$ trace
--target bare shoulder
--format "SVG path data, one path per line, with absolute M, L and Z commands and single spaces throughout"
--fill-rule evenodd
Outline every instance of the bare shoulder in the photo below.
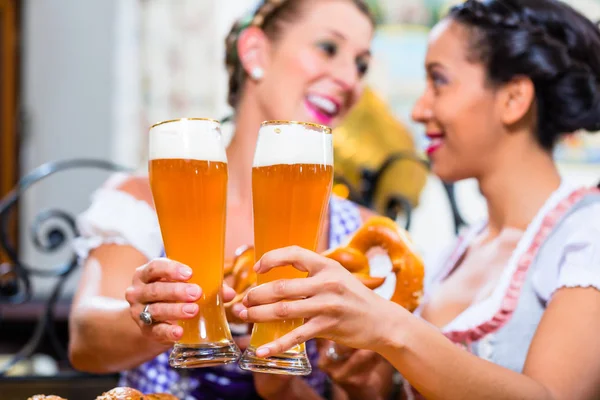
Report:
M 121 176 L 118 181 L 114 180 L 108 182 L 105 186 L 128 194 L 137 199 L 145 202 L 152 206 L 153 202 L 152 194 L 148 176 L 135 175 L 131 175 Z

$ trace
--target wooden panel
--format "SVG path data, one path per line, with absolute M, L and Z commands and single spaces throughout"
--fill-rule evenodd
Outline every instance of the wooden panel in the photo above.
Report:
M 19 37 L 18 0 L 0 0 L 0 120 L 0 197 L 4 197 L 16 183 L 18 175 L 18 157 L 17 124 L 18 68 L 18 43 Z M 14 217 L 11 230 L 12 238 L 16 240 L 16 222 Z M 6 259 L 0 252 L 0 262 Z

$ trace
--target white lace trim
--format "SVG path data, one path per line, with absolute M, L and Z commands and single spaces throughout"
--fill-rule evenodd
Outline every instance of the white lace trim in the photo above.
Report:
M 590 283 L 586 284 L 578 283 L 572 283 L 562 282 L 557 286 L 556 290 L 563 288 L 594 288 L 600 291 L 600 284 L 596 283 Z
M 546 291 L 553 294 L 557 290 L 564 287 L 574 288 L 575 287 L 580 287 L 584 288 L 593 287 L 600 290 L 600 233 L 595 229 L 596 233 L 588 237 L 588 242 L 574 249 L 567 249 L 568 254 L 564 254 L 563 259 L 565 261 L 558 266 L 559 269 L 558 280 L 554 274 L 551 280 L 541 281 L 548 286 Z M 600 204 L 597 209 L 600 211 Z M 597 218 L 600 218 L 599 212 Z
M 146 202 L 137 199 L 128 193 L 114 189 L 113 185 L 97 190 L 93 196 L 92 203 L 88 209 L 78 217 L 76 222 L 81 236 L 75 239 L 73 245 L 77 255 L 81 258 L 87 258 L 89 252 L 103 244 L 112 244 L 129 245 L 137 249 L 149 259 L 158 258 L 162 253 L 162 239 L 158 222 L 155 212 Z
M 600 290 L 600 228 L 590 221 L 600 221 L 600 203 L 593 203 L 578 210 L 566 218 L 557 232 L 558 240 L 562 246 L 547 251 L 554 251 L 551 257 L 557 261 L 535 271 L 533 282 L 536 293 L 545 301 L 549 301 L 556 290 L 563 287 L 594 287 Z

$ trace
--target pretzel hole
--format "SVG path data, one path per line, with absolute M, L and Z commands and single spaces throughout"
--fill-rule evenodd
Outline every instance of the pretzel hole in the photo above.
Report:
M 385 282 L 379 287 L 374 289 L 374 292 L 384 298 L 390 300 L 395 290 L 396 278 L 395 273 L 392 273 L 392 265 L 391 260 L 387 252 L 382 247 L 375 247 L 367 251 L 366 255 L 369 260 L 370 270 L 370 275 L 374 277 L 385 277 Z

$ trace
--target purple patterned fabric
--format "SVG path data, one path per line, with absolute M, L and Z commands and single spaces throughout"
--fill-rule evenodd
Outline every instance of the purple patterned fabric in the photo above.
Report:
M 254 388 L 252 373 L 241 370 L 236 363 L 218 367 L 195 369 L 173 369 L 168 365 L 169 350 L 150 361 L 145 363 L 134 369 L 122 372 L 119 385 L 131 387 L 146 393 L 170 393 L 178 397 L 182 400 L 209 400 L 232 399 L 241 400 L 260 399 Z M 330 203 L 330 221 L 329 246 L 334 247 L 338 245 L 351 233 L 358 229 L 362 223 L 358 207 L 354 203 L 332 196 Z M 326 375 L 316 367 L 318 360 L 318 353 L 315 342 L 311 340 L 306 343 L 307 353 L 314 371 L 303 379 L 321 395 L 325 393 Z

